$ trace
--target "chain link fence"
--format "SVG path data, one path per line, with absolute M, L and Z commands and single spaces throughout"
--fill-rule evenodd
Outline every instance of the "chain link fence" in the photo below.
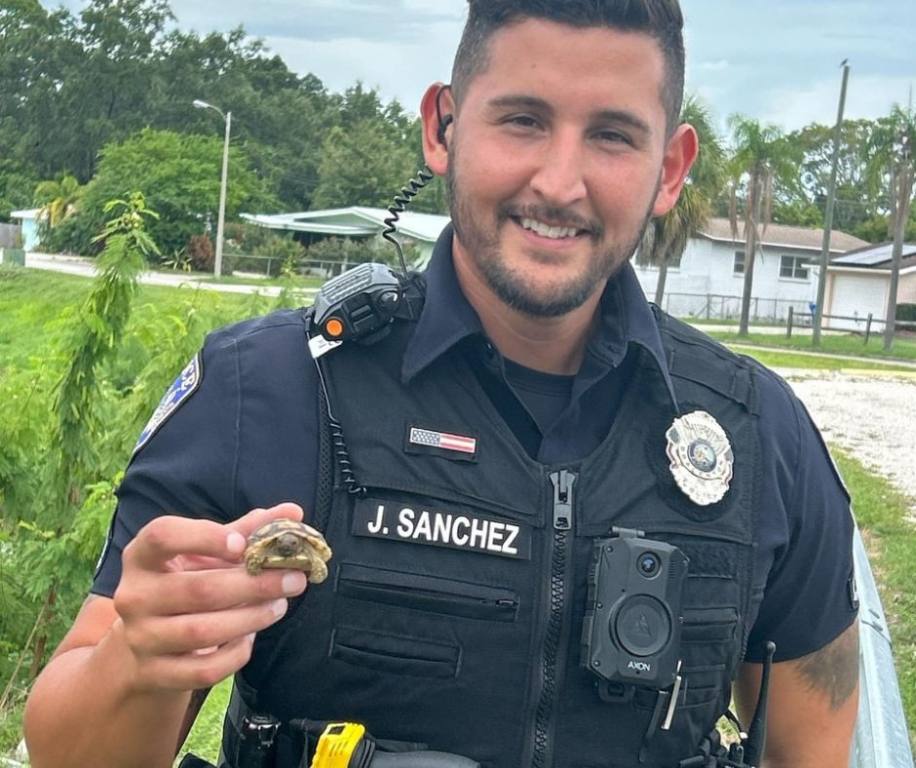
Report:
M 676 317 L 712 320 L 735 320 L 740 318 L 742 301 L 742 296 L 717 294 L 681 293 L 672 292 L 665 295 L 663 301 L 663 310 Z M 752 297 L 749 314 L 752 322 L 786 322 L 790 308 L 796 313 L 812 312 L 812 304 L 803 300 L 792 300 L 776 298 Z

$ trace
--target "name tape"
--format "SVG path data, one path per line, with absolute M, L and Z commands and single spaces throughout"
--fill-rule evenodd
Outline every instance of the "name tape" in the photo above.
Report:
M 388 500 L 364 498 L 356 501 L 352 532 L 356 536 L 380 538 L 410 543 L 443 547 L 517 559 L 531 559 L 531 527 L 493 517 L 439 509 L 430 509 Z

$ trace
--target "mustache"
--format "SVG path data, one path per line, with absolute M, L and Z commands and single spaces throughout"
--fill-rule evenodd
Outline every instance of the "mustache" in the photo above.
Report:
M 500 218 L 505 219 L 522 219 L 526 218 L 535 219 L 549 226 L 562 227 L 568 227 L 586 231 L 593 239 L 599 239 L 604 235 L 603 227 L 599 221 L 587 218 L 567 209 L 555 206 L 531 204 L 523 205 L 517 205 L 507 204 L 500 209 Z

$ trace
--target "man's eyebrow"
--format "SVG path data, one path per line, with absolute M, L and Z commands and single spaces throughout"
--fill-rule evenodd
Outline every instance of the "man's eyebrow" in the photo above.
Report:
M 607 109 L 595 112 L 591 117 L 592 123 L 612 123 L 625 126 L 649 136 L 653 131 L 649 124 L 631 111 L 615 109 Z M 553 115 L 554 110 L 545 100 L 532 96 L 510 94 L 493 98 L 487 102 L 487 106 L 493 109 L 527 109 Z

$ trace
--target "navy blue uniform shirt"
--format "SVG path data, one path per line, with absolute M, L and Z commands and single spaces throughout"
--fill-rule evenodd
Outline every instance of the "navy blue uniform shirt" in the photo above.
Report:
M 318 405 L 316 368 L 308 353 L 301 311 L 284 311 L 219 330 L 209 336 L 196 364 L 170 389 L 169 402 L 157 414 L 166 417 L 143 432 L 143 446 L 135 452 L 118 492 L 118 508 L 91 591 L 111 597 L 120 581 L 122 549 L 145 524 L 161 514 L 175 514 L 227 522 L 255 509 L 290 500 L 314 510 L 318 459 Z M 820 437 L 802 405 L 778 376 L 766 371 L 760 376 L 761 492 L 768 501 L 755 523 L 754 595 L 747 660 L 761 661 L 765 640 L 777 642 L 776 661 L 806 656 L 838 636 L 856 618 L 848 583 L 852 574 L 852 521 L 846 495 Z M 655 318 L 628 263 L 610 280 L 602 298 L 600 322 L 576 377 L 559 377 L 528 370 L 504 358 L 487 342 L 479 319 L 459 288 L 451 260 L 451 227 L 438 241 L 427 274 L 427 300 L 404 359 L 403 372 L 409 378 L 444 354 L 474 355 L 482 385 L 530 454 L 545 463 L 572 462 L 590 453 L 607 433 L 625 390 L 643 364 L 658 366 L 673 394 Z M 384 403 L 365 403 L 364 408 L 384 408 Z

